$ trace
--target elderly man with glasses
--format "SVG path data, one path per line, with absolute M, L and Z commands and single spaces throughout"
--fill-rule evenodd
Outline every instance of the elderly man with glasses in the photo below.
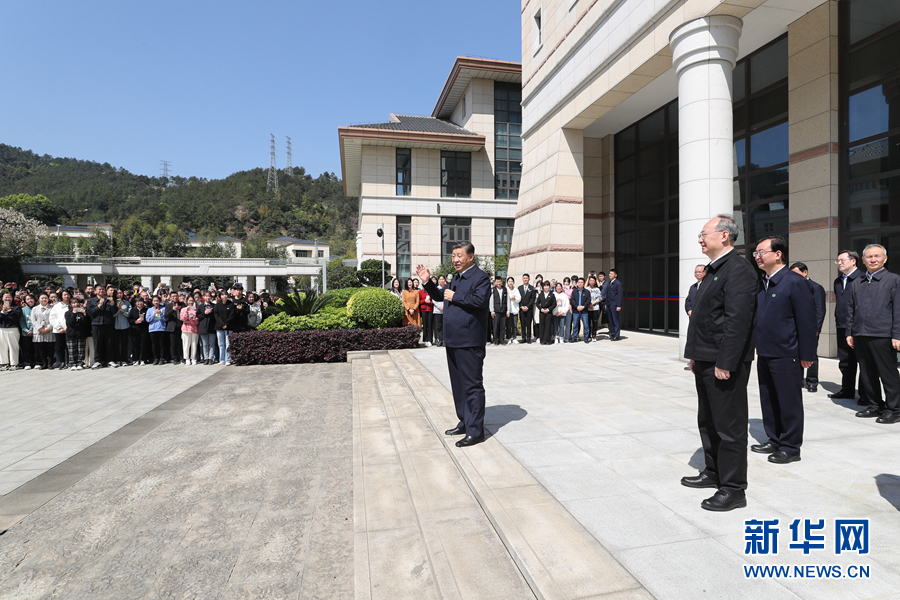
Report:
M 891 424 L 900 422 L 900 375 L 897 368 L 897 354 L 900 349 L 900 276 L 886 270 L 887 252 L 883 245 L 871 244 L 864 249 L 863 260 L 867 272 L 851 290 L 849 306 L 849 328 L 848 345 L 856 350 L 861 372 L 861 382 L 870 404 L 866 409 L 856 413 L 857 418 L 876 418 L 876 423 Z M 885 396 L 882 400 L 881 387 L 884 389 Z
M 837 351 L 839 363 L 839 369 L 842 374 L 842 386 L 839 391 L 829 394 L 829 398 L 846 399 L 855 399 L 858 388 L 860 393 L 859 405 L 866 406 L 870 404 L 860 383 L 857 387 L 857 366 L 858 362 L 855 350 L 848 345 L 847 340 L 849 333 L 849 305 L 852 288 L 864 274 L 857 266 L 860 258 L 857 252 L 850 250 L 844 250 L 839 253 L 835 263 L 839 271 L 839 275 L 834 281 L 835 306 L 834 311 L 837 339 Z

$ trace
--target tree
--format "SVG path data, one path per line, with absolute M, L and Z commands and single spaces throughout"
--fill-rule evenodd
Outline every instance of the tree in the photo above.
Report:
M 47 235 L 47 228 L 42 224 L 34 219 L 30 219 L 15 210 L 0 207 L 0 256 L 18 259 L 35 254 L 37 250 L 38 240 Z
M 356 276 L 356 268 L 343 266 L 342 259 L 338 258 L 327 263 L 327 286 L 329 290 L 356 287 L 362 287 Z
M 60 224 L 63 219 L 67 216 L 66 212 L 53 204 L 48 198 L 42 195 L 32 196 L 28 194 L 17 194 L 0 198 L 0 208 L 5 208 L 15 210 L 21 213 L 27 217 L 47 225 Z
M 244 242 L 242 250 L 242 258 L 249 258 L 284 259 L 289 258 L 286 248 L 269 246 L 267 238 L 259 235 Z
M 362 262 L 359 270 L 355 273 L 359 281 L 363 286 L 381 287 L 382 283 L 382 275 L 386 286 L 391 280 L 390 274 L 391 264 L 385 261 L 382 268 L 382 261 L 375 259 L 369 259 Z
M 114 246 L 112 238 L 105 232 L 95 228 L 88 237 L 78 238 L 76 244 L 78 249 L 78 253 L 85 256 L 111 257 Z

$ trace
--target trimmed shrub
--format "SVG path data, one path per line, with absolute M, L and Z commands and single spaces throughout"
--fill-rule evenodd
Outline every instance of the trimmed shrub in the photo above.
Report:
M 334 290 L 329 290 L 324 296 L 326 299 L 325 307 L 334 307 L 345 308 L 351 296 L 359 292 L 365 288 L 360 288 L 346 288 Z
M 339 314 L 321 311 L 313 315 L 303 316 L 292 316 L 284 312 L 266 318 L 257 329 L 263 331 L 283 332 L 317 330 L 351 329 L 355 325 L 342 308 Z
M 348 316 L 356 322 L 361 327 L 376 329 L 395 327 L 401 323 L 403 315 L 403 306 L 401 300 L 386 290 L 378 288 L 365 288 L 352 296 L 348 302 L 347 307 Z
M 407 326 L 402 328 L 354 330 L 276 332 L 256 331 L 233 333 L 229 336 L 231 359 L 235 365 L 256 365 L 328 362 L 346 362 L 347 351 L 404 349 L 418 346 L 421 328 L 416 326 Z

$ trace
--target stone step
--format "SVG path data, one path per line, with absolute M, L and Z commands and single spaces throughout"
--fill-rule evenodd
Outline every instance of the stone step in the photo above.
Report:
M 458 422 L 451 393 L 416 359 L 414 351 L 391 351 L 389 355 L 396 370 L 418 403 L 437 440 L 441 443 L 537 598 L 544 600 L 605 599 L 648 599 L 653 597 L 495 438 L 489 436 L 482 444 L 463 449 L 452 446 L 454 439 L 441 435 L 444 430 L 454 427 Z
M 497 599 L 523 600 L 536 598 L 439 437 L 434 431 L 390 354 L 374 354 L 366 358 L 353 358 L 354 520 L 355 596 L 358 600 Z

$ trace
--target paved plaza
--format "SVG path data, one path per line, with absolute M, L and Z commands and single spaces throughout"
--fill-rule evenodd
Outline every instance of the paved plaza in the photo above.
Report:
M 456 423 L 442 348 L 354 355 L 350 364 L 211 368 L 109 369 L 84 375 L 96 391 L 92 400 L 73 387 L 67 373 L 5 373 L 3 407 L 14 406 L 13 419 L 3 414 L 0 461 L 44 460 L 14 453 L 44 451 L 74 436 L 65 456 L 54 456 L 0 496 L 0 599 L 303 598 L 513 600 L 622 600 L 718 598 L 900 598 L 900 473 L 896 456 L 898 428 L 853 417 L 856 402 L 826 398 L 839 376 L 834 360 L 822 360 L 819 393 L 806 394 L 806 437 L 800 463 L 773 465 L 751 452 L 747 509 L 712 514 L 698 506 L 710 491 L 683 488 L 678 480 L 702 467 L 692 376 L 677 357 L 677 339 L 630 332 L 620 343 L 489 346 L 485 366 L 489 439 L 477 446 L 458 450 L 442 432 Z M 869 579 L 744 578 L 745 565 L 869 566 Z M 834 519 L 870 519 L 869 554 L 832 552 Z M 745 555 L 746 519 L 780 520 L 778 555 Z M 826 519 L 827 550 L 804 553 L 789 547 L 793 519 Z M 750 389 L 750 438 L 763 440 L 755 375 Z M 49 392 L 28 405 L 33 386 Z

